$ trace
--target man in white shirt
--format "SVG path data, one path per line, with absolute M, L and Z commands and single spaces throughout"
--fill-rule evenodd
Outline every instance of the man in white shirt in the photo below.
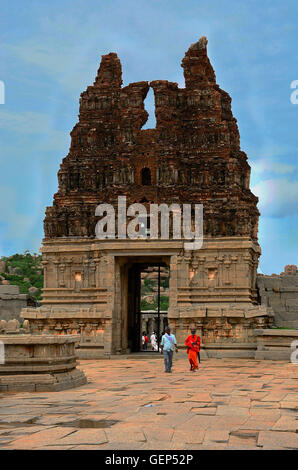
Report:
M 154 331 L 153 332 L 150 338 L 151 344 L 153 350 L 156 351 L 158 350 L 158 347 L 156 335 Z
M 165 371 L 167 373 L 171 373 L 173 355 L 174 351 L 174 347 L 178 353 L 178 349 L 176 340 L 175 335 L 174 335 L 170 333 L 170 329 L 168 326 L 165 333 L 162 337 L 161 344 L 161 354 L 162 352 L 164 357 Z

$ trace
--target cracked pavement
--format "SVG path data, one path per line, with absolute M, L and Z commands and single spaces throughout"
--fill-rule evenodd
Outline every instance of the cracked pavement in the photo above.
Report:
M 83 369 L 88 379 L 88 384 L 74 389 L 57 392 L 38 392 L 0 393 L 0 449 L 59 449 L 63 450 L 78 449 L 128 449 L 132 450 L 145 449 L 181 449 L 298 449 L 298 365 L 284 362 L 237 359 L 208 359 L 203 361 L 197 374 L 190 372 L 186 355 L 180 353 L 175 357 L 172 374 L 165 374 L 162 357 L 122 358 L 116 359 L 80 361 L 79 367 Z

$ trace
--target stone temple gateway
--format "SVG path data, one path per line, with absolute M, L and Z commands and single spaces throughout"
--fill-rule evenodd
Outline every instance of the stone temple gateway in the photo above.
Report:
M 42 307 L 23 309 L 23 317 L 29 320 L 32 332 L 80 335 L 79 357 L 85 358 L 132 352 L 138 349 L 140 296 L 140 266 L 167 266 L 170 272 L 168 320 L 175 333 L 179 343 L 183 344 L 191 324 L 195 324 L 202 338 L 203 346 L 208 356 L 254 357 L 257 342 L 253 333 L 254 328 L 265 328 L 273 321 L 269 307 L 259 305 L 256 287 L 256 277 L 259 255 L 257 197 L 249 190 L 250 170 L 246 154 L 241 150 L 237 122 L 232 113 L 230 96 L 217 85 L 215 75 L 207 55 L 207 40 L 203 37 L 189 48 L 182 62 L 186 88 L 179 88 L 176 83 L 163 80 L 136 82 L 122 88 L 121 62 L 115 53 L 104 55 L 94 84 L 81 94 L 79 120 L 71 132 L 71 146 L 68 154 L 63 160 L 58 173 L 59 187 L 51 207 L 47 207 L 44 225 L 45 237 L 43 241 L 44 289 Z M 118 196 L 127 196 L 127 204 L 174 203 L 204 203 L 204 243 L 200 250 L 186 251 L 183 240 L 169 239 L 112 239 L 100 240 L 95 237 L 95 227 L 99 218 L 95 214 L 96 205 L 105 202 L 117 206 Z M 142 129 L 148 116 L 143 103 L 150 87 L 154 90 L 156 129 Z

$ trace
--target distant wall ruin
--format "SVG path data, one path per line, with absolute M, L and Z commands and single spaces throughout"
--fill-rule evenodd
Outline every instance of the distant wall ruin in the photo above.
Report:
M 26 307 L 32 307 L 37 305 L 36 301 L 29 295 L 20 293 L 19 286 L 15 285 L 0 285 L 0 320 L 4 320 L 8 321 L 16 318 L 20 321 L 20 314 L 22 309 Z
M 291 269 L 291 274 L 285 274 L 290 271 L 286 267 L 284 272 L 279 275 L 273 275 L 269 276 L 265 275 L 257 275 L 257 286 L 261 302 L 262 305 L 273 309 L 275 319 L 274 321 L 276 326 L 288 328 L 298 328 L 298 273 L 295 274 L 295 269 Z M 296 267 L 296 271 L 297 273 L 297 266 L 293 266 Z

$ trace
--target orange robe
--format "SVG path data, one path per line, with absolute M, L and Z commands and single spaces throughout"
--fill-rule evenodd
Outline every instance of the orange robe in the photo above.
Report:
M 198 369 L 198 355 L 200 348 L 200 337 L 197 335 L 189 335 L 185 341 L 185 346 L 187 347 L 187 351 L 190 364 L 192 369 Z

